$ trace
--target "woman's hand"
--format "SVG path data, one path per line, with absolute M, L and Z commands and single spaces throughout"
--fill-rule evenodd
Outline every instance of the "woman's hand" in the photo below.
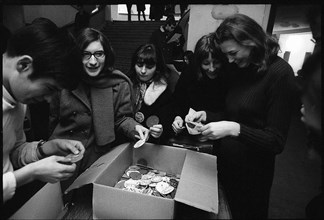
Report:
M 54 139 L 44 143 L 41 147 L 45 154 L 48 156 L 54 155 L 65 156 L 71 153 L 78 154 L 83 154 L 85 150 L 84 146 L 83 145 L 80 141 L 63 139 Z
M 175 133 L 177 134 L 181 133 L 184 129 L 185 128 L 183 119 L 179 116 L 176 116 L 172 124 L 172 128 Z
M 141 125 L 137 125 L 136 124 L 135 129 L 138 133 L 138 135 L 135 135 L 135 137 L 142 140 L 142 139 L 146 139 L 144 140 L 147 141 L 149 137 L 149 129 L 148 129 Z
M 30 166 L 32 171 L 32 175 L 33 175 L 35 180 L 36 179 L 46 182 L 54 183 L 63 180 L 65 180 L 72 176 L 76 168 L 76 164 L 71 162 L 71 158 L 67 158 L 60 156 L 50 156 L 38 161 L 29 164 L 28 166 Z
M 157 125 L 153 125 L 152 128 L 151 126 L 149 132 L 151 133 L 149 134 L 155 138 L 159 138 L 162 134 L 163 132 L 163 128 L 162 124 L 155 124 Z
M 195 112 L 191 114 L 187 114 L 185 118 L 185 121 L 188 122 L 205 122 L 207 118 L 207 113 L 204 111 L 198 111 L 196 112 Z
M 217 122 L 212 122 L 205 125 L 198 129 L 201 133 L 202 137 L 201 136 L 201 141 L 204 141 L 208 139 L 211 140 L 215 140 L 226 137 L 227 136 L 238 136 L 240 132 L 240 124 L 236 123 L 237 122 L 225 121 L 221 121 Z

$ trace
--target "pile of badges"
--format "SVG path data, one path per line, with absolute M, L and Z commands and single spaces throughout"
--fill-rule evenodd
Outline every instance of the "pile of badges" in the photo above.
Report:
M 125 172 L 121 179 L 115 186 L 117 188 L 128 191 L 133 192 L 149 195 L 168 198 L 173 199 L 180 179 L 180 175 L 175 175 L 167 174 L 166 172 L 160 171 L 138 164 L 139 165 L 133 165 L 128 168 Z

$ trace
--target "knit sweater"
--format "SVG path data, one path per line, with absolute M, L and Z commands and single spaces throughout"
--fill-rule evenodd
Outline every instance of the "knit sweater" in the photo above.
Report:
M 293 105 L 295 95 L 293 85 L 293 80 L 294 74 L 292 69 L 288 63 L 279 57 L 276 57 L 270 65 L 267 71 L 257 73 L 254 69 L 250 68 L 244 69 L 237 69 L 229 73 L 229 89 L 226 101 L 227 120 L 239 123 L 241 127 L 240 134 L 237 140 L 250 147 L 275 154 L 282 152 L 286 140 L 290 122 L 290 117 Z

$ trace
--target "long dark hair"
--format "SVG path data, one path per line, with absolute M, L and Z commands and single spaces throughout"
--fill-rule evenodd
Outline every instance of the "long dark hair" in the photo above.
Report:
M 273 37 L 267 34 L 257 22 L 249 17 L 245 15 L 241 14 L 235 14 L 226 18 L 219 26 L 216 31 L 216 43 L 220 44 L 228 40 L 234 40 L 239 44 L 248 47 L 252 48 L 250 56 L 251 61 L 258 67 L 258 71 L 263 71 L 267 69 L 269 64 L 271 60 L 278 52 L 280 48 L 277 40 Z
M 217 43 L 215 43 L 215 37 L 214 33 L 210 33 L 201 37 L 197 42 L 195 46 L 192 64 L 189 64 L 190 68 L 196 73 L 196 77 L 199 81 L 204 75 L 203 71 L 202 73 L 201 65 L 204 59 L 206 59 L 210 56 L 208 55 L 211 54 L 212 58 L 221 62 L 222 66 L 220 70 L 221 71 L 223 70 L 224 66 L 227 61 L 226 57 L 221 51 Z
M 133 83 L 135 84 L 137 75 L 136 76 L 136 72 L 135 67 L 136 63 L 144 63 L 150 65 L 156 65 L 156 70 L 153 79 L 154 81 L 158 81 L 162 78 L 167 78 L 166 71 L 166 67 L 161 51 L 152 44 L 143 44 L 145 45 L 140 45 L 135 51 L 132 57 L 131 66 L 128 75 Z
M 114 70 L 115 57 L 113 49 L 107 37 L 101 32 L 93 28 L 86 28 L 82 30 L 82 32 L 78 35 L 77 40 L 77 44 L 81 51 L 82 51 L 91 43 L 95 41 L 99 41 L 102 45 L 104 50 L 106 59 L 105 60 L 105 64 L 103 70 L 103 71 L 110 72 Z

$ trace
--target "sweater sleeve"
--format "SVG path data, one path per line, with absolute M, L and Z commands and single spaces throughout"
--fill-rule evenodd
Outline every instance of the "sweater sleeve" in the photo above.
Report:
M 294 97 L 294 92 L 291 81 L 293 76 L 290 74 L 291 69 L 286 69 L 290 73 L 285 72 L 280 72 L 283 74 L 278 74 L 279 76 L 276 81 L 272 82 L 266 95 L 268 99 L 265 126 L 261 129 L 250 127 L 244 124 L 240 124 L 241 128 L 239 138 L 242 142 L 262 148 L 267 151 L 273 152 L 274 154 L 278 154 L 282 152 L 285 144 L 288 132 Z
M 16 179 L 13 173 L 14 172 L 8 172 L 3 174 L 3 203 L 4 203 L 8 200 L 12 198 L 15 193 L 16 187 Z
M 206 123 L 218 121 L 223 120 L 225 119 L 225 115 L 224 111 L 214 112 L 210 112 L 212 111 L 205 110 L 207 116 L 206 121 Z
M 184 118 L 187 114 L 189 110 L 188 96 L 187 91 L 188 84 L 190 83 L 189 74 L 191 74 L 190 71 L 189 72 L 187 68 L 186 70 L 184 70 L 179 79 L 176 85 L 175 90 L 173 94 L 174 112 L 175 116 L 180 116 L 184 121 Z
M 15 169 L 20 168 L 28 164 L 39 160 L 39 159 L 36 152 L 38 141 L 30 142 L 26 142 L 26 139 L 23 127 L 22 127 L 16 132 L 17 138 L 15 145 L 10 154 L 10 159 Z

